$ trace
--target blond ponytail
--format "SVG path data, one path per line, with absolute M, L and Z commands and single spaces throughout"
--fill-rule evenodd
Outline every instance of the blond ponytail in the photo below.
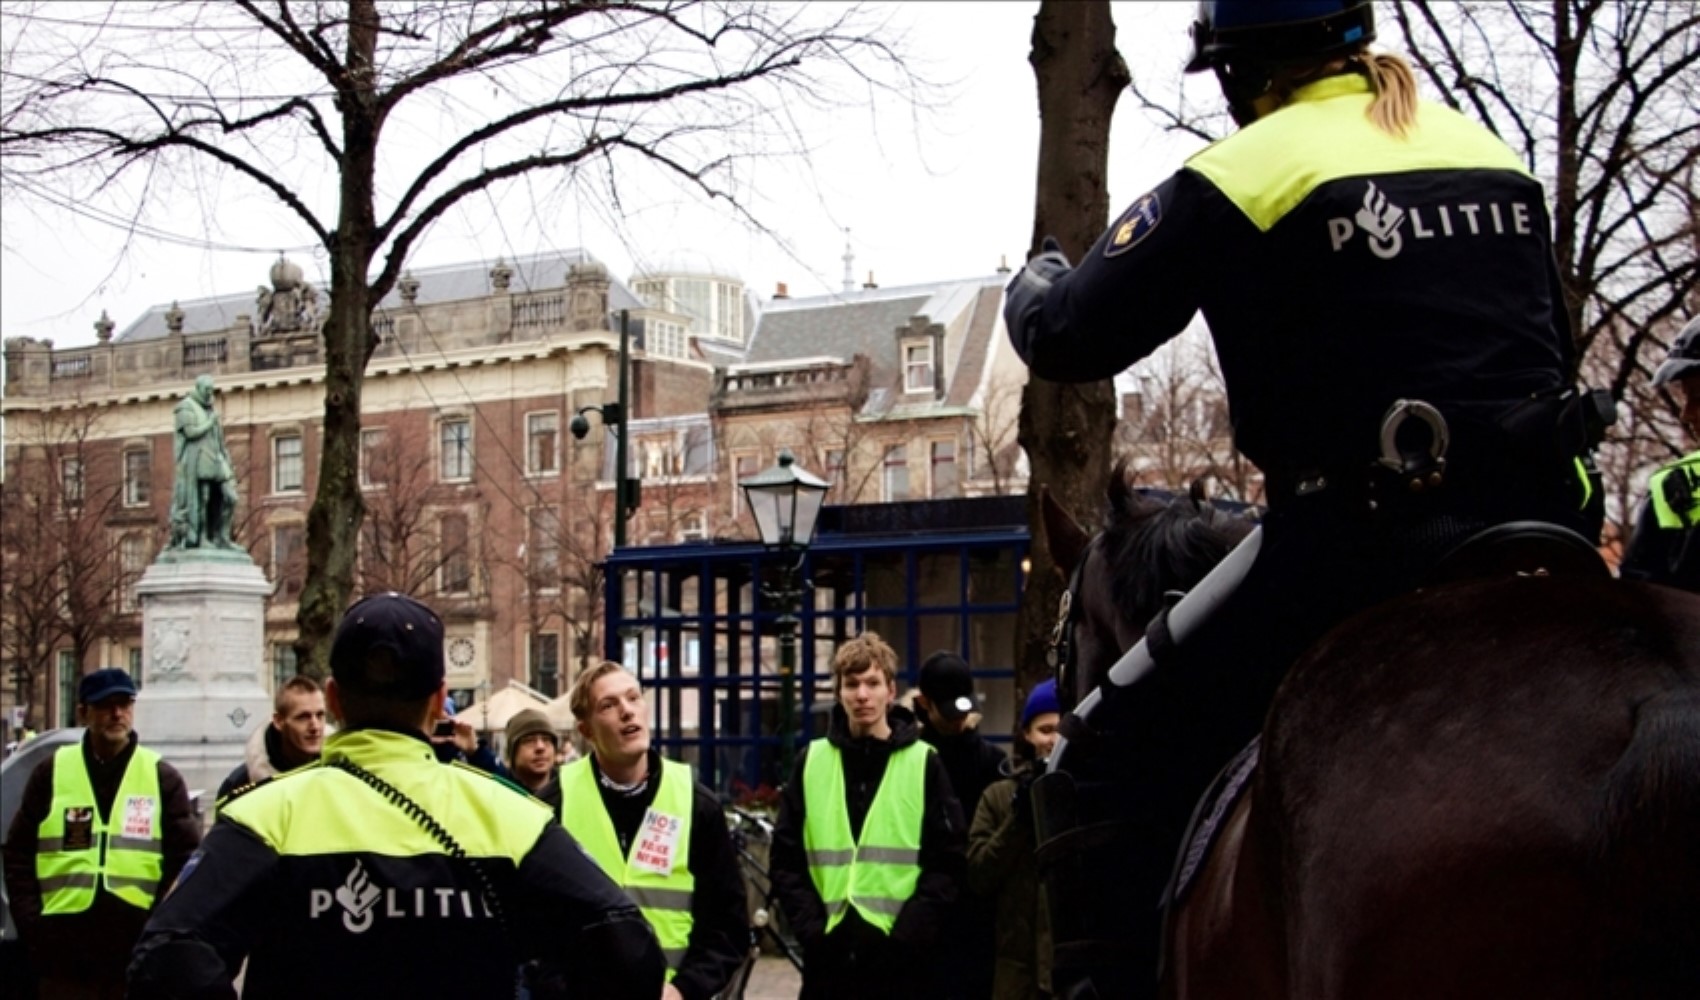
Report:
M 1404 137 L 1415 124 L 1418 102 L 1416 81 L 1411 69 L 1404 59 L 1397 55 L 1362 52 L 1349 57 L 1351 64 L 1367 78 L 1375 95 L 1366 112 L 1371 121 L 1382 130 L 1397 137 Z

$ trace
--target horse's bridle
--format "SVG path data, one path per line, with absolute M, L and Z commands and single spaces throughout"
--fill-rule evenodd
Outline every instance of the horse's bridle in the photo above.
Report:
M 1051 630 L 1047 653 L 1047 662 L 1051 669 L 1059 691 L 1069 703 L 1075 700 L 1071 677 L 1076 667 L 1076 645 L 1074 641 L 1074 630 L 1080 616 L 1080 605 L 1076 595 L 1091 546 L 1090 542 L 1070 574 L 1067 586 L 1059 598 L 1057 616 Z

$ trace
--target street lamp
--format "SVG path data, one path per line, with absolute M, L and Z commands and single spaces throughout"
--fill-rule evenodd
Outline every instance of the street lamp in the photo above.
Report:
M 798 614 L 803 590 L 797 584 L 797 575 L 813 537 L 822 504 L 830 484 L 796 466 L 790 450 L 781 450 L 777 465 L 740 481 L 764 547 L 782 556 L 783 572 L 779 586 L 765 595 L 778 602 L 783 612 L 776 622 L 780 631 L 780 688 L 781 780 L 789 780 L 794 752 L 796 639 L 800 621 Z

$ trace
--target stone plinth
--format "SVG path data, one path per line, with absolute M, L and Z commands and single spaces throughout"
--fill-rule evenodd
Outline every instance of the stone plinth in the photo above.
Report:
M 267 667 L 264 645 L 264 600 L 273 587 L 245 552 L 227 551 L 190 551 L 168 551 L 146 571 L 136 587 L 143 613 L 144 683 L 136 707 L 136 728 L 145 744 L 158 752 L 182 773 L 191 790 L 202 789 L 209 800 L 225 776 L 243 759 L 245 742 L 255 726 L 269 720 L 272 705 L 261 674 Z

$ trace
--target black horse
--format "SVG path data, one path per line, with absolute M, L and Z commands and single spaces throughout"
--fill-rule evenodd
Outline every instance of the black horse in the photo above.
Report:
M 1169 913 L 1163 992 L 1176 997 L 1694 997 L 1700 987 L 1700 597 L 1597 577 L 1492 575 L 1423 589 L 1365 612 L 1334 630 L 1295 664 L 1278 693 L 1261 735 L 1261 759 L 1245 795 L 1221 816 L 1220 835 L 1198 865 L 1191 890 Z M 1074 580 L 1065 629 L 1074 692 L 1089 692 L 1139 636 L 1166 591 L 1186 588 L 1247 529 L 1192 497 L 1166 502 L 1140 497 L 1117 475 L 1104 531 L 1090 538 L 1055 510 L 1046 519 L 1052 551 Z M 1128 953 L 1149 943 L 1116 939 L 1139 923 L 1120 918 L 1153 902 L 1116 897 L 1116 831 L 1141 821 L 1138 805 L 1115 796 L 1118 772 L 1141 764 L 1120 759 L 1111 745 L 1070 744 L 1059 765 L 1076 779 L 1073 801 L 1040 806 L 1041 824 L 1075 830 L 1042 850 L 1059 938 L 1059 994 L 1089 978 L 1104 996 L 1149 989 L 1125 980 Z M 1208 712 L 1208 706 L 1173 706 L 1175 713 Z

